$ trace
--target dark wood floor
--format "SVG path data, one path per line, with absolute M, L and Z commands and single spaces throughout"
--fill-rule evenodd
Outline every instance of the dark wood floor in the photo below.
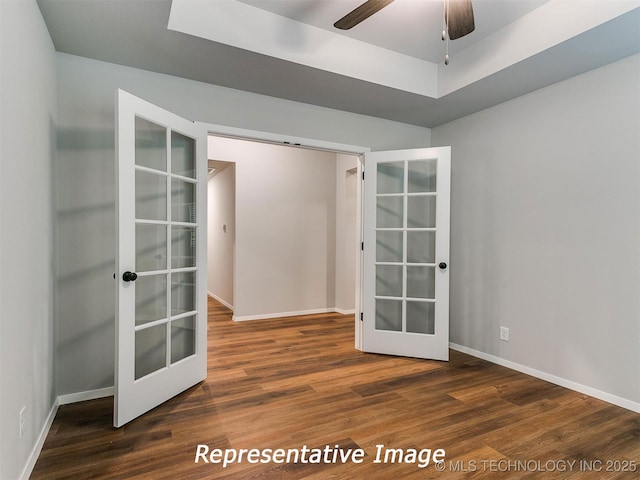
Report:
M 458 478 L 553 479 L 638 479 L 640 474 L 640 415 L 569 390 L 454 351 L 448 363 L 366 354 L 353 349 L 353 317 L 334 314 L 234 323 L 227 308 L 209 300 L 209 379 L 118 430 L 112 427 L 112 398 L 105 398 L 60 407 L 31 478 L 36 479 L 341 479 L 454 479 Z M 252 464 L 245 461 L 224 467 L 219 464 L 193 463 L 199 444 L 215 449 L 298 449 L 307 448 L 363 449 L 366 455 L 361 463 L 304 462 Z M 445 449 L 444 473 L 432 463 L 421 469 L 411 458 L 412 450 Z M 402 462 L 375 463 L 376 444 L 403 454 Z

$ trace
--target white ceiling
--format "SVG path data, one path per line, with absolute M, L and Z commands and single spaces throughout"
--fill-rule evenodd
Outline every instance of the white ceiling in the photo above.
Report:
M 362 0 L 173 0 L 116 0 L 37 0 L 57 51 L 267 95 L 428 127 L 432 127 L 627 56 L 640 52 L 640 0 L 473 0 L 477 31 L 450 44 L 451 65 L 443 65 L 444 47 L 439 35 L 442 29 L 442 0 L 397 0 L 347 33 L 333 29 L 332 23 L 358 5 Z
M 337 20 L 361 4 L 365 0 L 237 0 L 243 3 L 307 24 L 384 48 L 434 63 L 441 63 L 444 55 L 444 47 L 441 37 L 443 18 L 443 0 L 396 0 L 382 10 L 352 29 L 345 31 L 335 29 L 333 25 Z M 473 5 L 476 28 L 472 34 L 450 43 L 450 53 L 453 55 L 474 43 L 545 3 L 550 0 L 474 0 Z

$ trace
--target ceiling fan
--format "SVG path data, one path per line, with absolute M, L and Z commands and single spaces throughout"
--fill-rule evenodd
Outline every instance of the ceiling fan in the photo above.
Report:
M 471 0 L 444 0 L 444 6 L 442 40 L 454 40 L 462 37 L 474 31 L 475 27 L 473 11 Z M 368 0 L 334 23 L 334 27 L 343 30 L 351 29 L 357 25 L 382 9 L 395 0 Z M 448 44 L 445 58 L 445 64 L 449 64 L 448 53 Z

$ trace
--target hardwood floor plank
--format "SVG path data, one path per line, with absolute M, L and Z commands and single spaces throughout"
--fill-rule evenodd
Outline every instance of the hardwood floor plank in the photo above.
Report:
M 112 428 L 113 398 L 99 399 L 60 407 L 33 472 L 31 479 L 182 479 L 412 479 L 636 479 L 640 470 L 640 415 L 572 391 L 453 350 L 448 363 L 361 353 L 353 348 L 354 315 L 322 314 L 245 322 L 232 322 L 230 310 L 209 298 L 208 379 L 121 428 Z M 336 448 L 337 452 L 362 448 L 365 456 L 362 462 L 281 462 L 251 463 L 245 459 L 227 464 L 195 462 L 197 447 L 237 453 L 240 449 L 290 450 Z M 422 468 L 410 452 L 445 449 L 444 473 L 437 470 L 432 462 Z M 636 470 L 588 471 L 599 462 L 636 462 Z M 379 451 L 401 456 L 376 462 Z M 573 470 L 560 468 L 574 461 Z M 585 468 L 577 470 L 580 460 Z

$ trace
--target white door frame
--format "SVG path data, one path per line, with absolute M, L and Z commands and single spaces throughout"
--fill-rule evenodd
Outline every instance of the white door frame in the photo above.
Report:
M 202 122 L 196 122 L 204 126 L 209 135 L 233 138 L 240 140 L 249 140 L 280 145 L 314 149 L 357 156 L 357 173 L 358 177 L 356 197 L 357 201 L 357 209 L 360 244 L 363 240 L 363 197 L 363 185 L 362 178 L 364 154 L 370 152 L 371 148 L 367 147 L 287 135 L 271 132 L 259 131 Z M 354 327 L 355 331 L 355 348 L 362 351 L 362 324 L 360 319 L 362 311 L 362 294 L 363 284 L 362 279 L 363 253 L 361 249 L 356 257 L 356 290 Z

